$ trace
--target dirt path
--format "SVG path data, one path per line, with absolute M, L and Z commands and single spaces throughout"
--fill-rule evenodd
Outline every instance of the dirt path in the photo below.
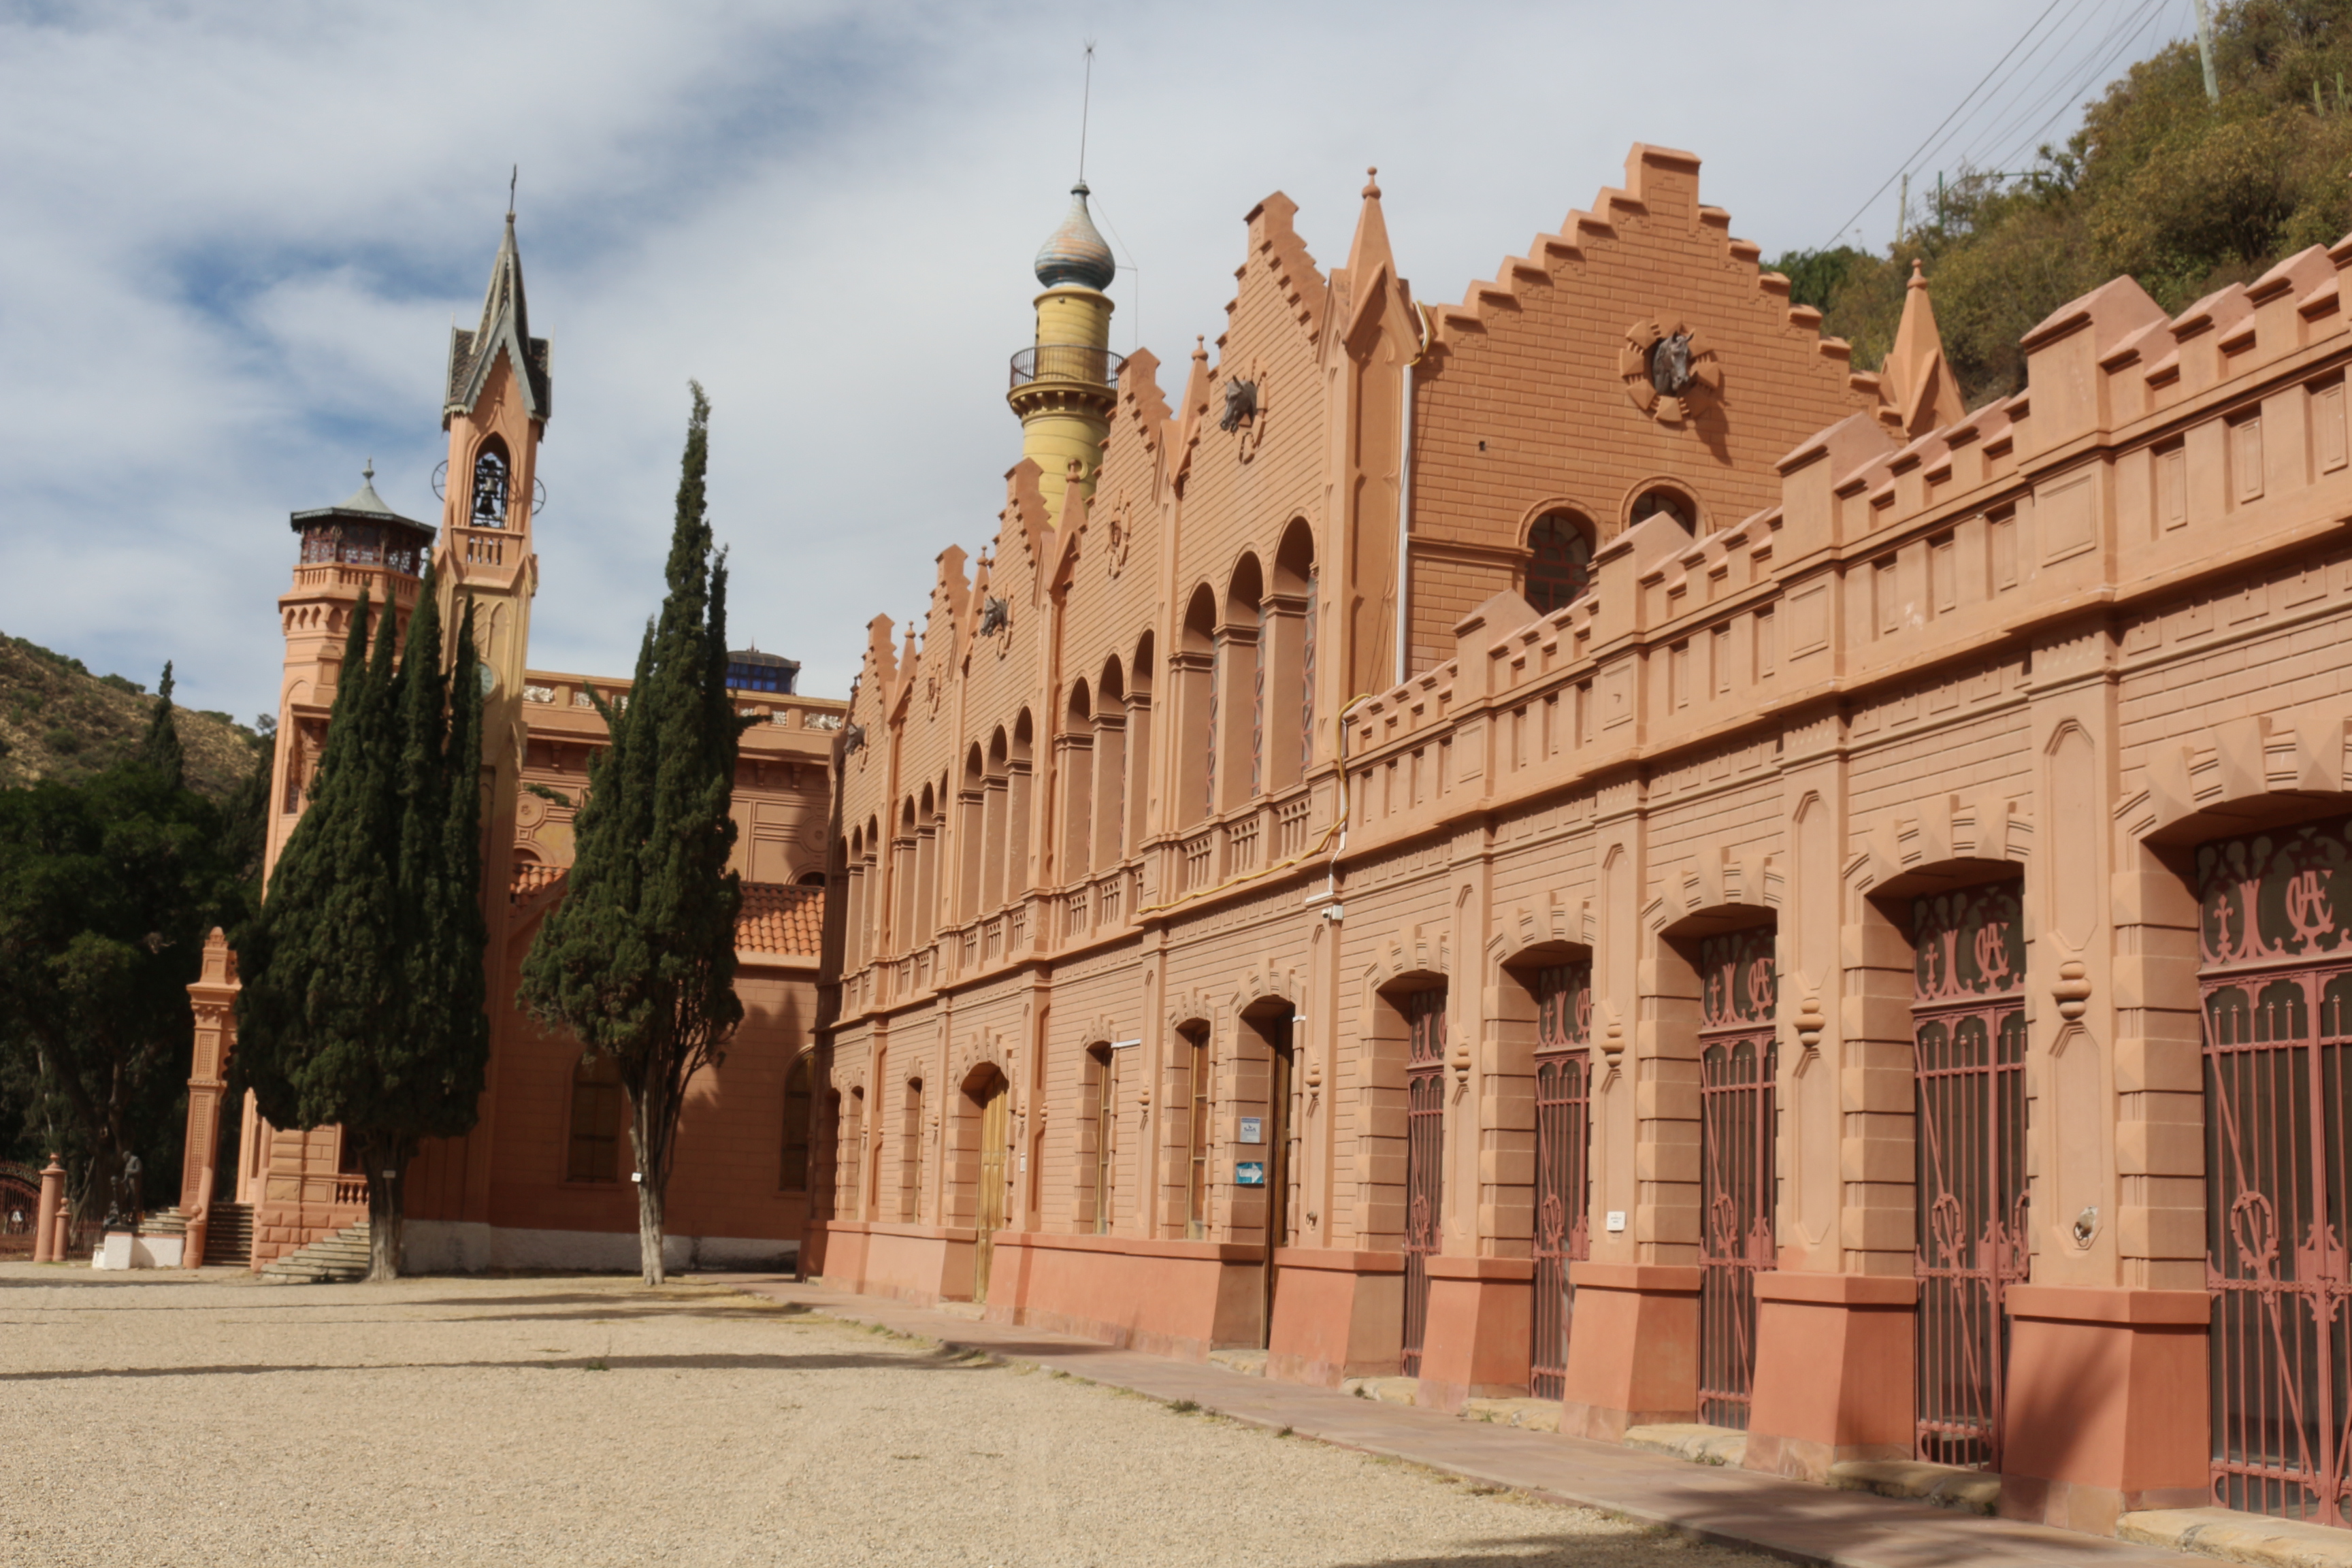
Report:
M 1730 1568 L 1764 1560 L 1657 1535 L 1592 1512 L 1484 1494 L 1408 1467 L 1263 1432 L 1043 1372 L 982 1364 L 702 1284 L 650 1293 L 608 1278 L 431 1279 L 389 1287 L 261 1287 L 237 1275 L 103 1277 L 80 1270 L 0 1264 L 0 1562 L 21 1565 L 247 1563 L 1105 1564 L 1571 1564 L 1578 1568 Z

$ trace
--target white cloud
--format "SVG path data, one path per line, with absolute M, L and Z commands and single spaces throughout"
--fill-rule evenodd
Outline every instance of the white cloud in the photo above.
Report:
M 1030 254 L 1062 213 L 1076 154 L 1077 40 L 1099 40 L 1087 172 L 1107 224 L 1142 268 L 1119 279 L 1118 346 L 1139 337 L 1168 361 L 1221 328 L 1249 206 L 1281 187 L 1326 266 L 1344 258 L 1364 164 L 1379 163 L 1399 258 L 1423 298 L 1448 302 L 1619 176 L 1627 144 L 1643 139 L 1700 153 L 1707 196 L 1767 252 L 1821 243 L 2042 8 L 2037 0 L 1991 0 L 1956 36 L 1948 11 L 1839 1 L 1775 13 L 1735 4 L 1405 5 L 551 5 L 320 7 L 287 3 L 218 9 L 128 4 L 0 14 L 0 626 L 142 680 L 174 658 L 190 702 L 249 714 L 274 704 L 279 647 L 273 605 L 293 559 L 284 515 L 347 495 L 368 456 L 392 504 L 429 518 L 447 321 L 477 313 L 512 163 L 520 164 L 520 224 L 535 331 L 555 342 L 533 658 L 547 668 L 622 671 L 656 598 L 688 375 L 714 397 L 713 521 L 735 552 L 734 628 L 804 661 L 807 689 L 845 689 L 870 614 L 919 606 L 938 549 L 987 538 L 1018 433 L 1002 401 L 1004 358 L 1029 336 Z M 1867 226 L 1883 241 L 1892 199 Z

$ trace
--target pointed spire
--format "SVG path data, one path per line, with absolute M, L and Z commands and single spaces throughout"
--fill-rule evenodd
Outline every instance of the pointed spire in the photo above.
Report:
M 1894 410 L 1906 434 L 1914 438 L 1963 418 L 1968 411 L 1956 379 L 1947 361 L 1920 260 L 1914 258 L 1904 308 L 1894 346 L 1880 372 L 1882 395 Z
M 1377 268 L 1386 265 L 1393 271 L 1393 257 L 1384 218 L 1381 190 L 1377 183 L 1377 166 L 1367 168 L 1368 181 L 1362 191 L 1359 222 L 1351 246 L 1348 266 L 1351 280 L 1360 296 Z
M 530 335 L 525 286 L 516 234 L 515 214 L 509 207 L 488 284 L 478 327 L 471 332 L 453 327 L 445 416 L 474 407 L 502 345 L 511 353 L 513 372 L 522 384 L 526 405 L 534 417 L 543 421 L 552 413 L 547 342 Z

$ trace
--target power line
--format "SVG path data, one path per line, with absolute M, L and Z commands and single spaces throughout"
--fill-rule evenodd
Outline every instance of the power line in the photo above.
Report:
M 2022 125 L 2041 118 L 2042 130 L 2074 108 L 2084 94 L 2106 79 L 2106 73 L 2124 49 L 2128 49 L 2169 0 L 2140 0 L 2140 4 L 2128 5 L 2112 26 L 2074 62 L 2076 68 L 2063 76 L 2028 105 L 2021 95 L 2014 111 L 1986 137 L 1985 144 L 2004 154 L 1991 160 L 2001 166 L 2018 161 L 2013 140 Z M 2041 130 L 2027 134 L 2024 145 L 2029 149 L 2039 140 Z M 2042 118 L 2055 102 L 2056 110 L 2045 119 Z M 2085 61 L 2096 61 L 2083 70 Z
M 2018 124 L 2040 115 L 2047 102 L 2046 90 L 2063 90 L 2085 57 L 2107 47 L 2123 23 L 2116 20 L 2084 54 L 2071 54 L 2073 47 L 2105 7 L 2095 6 L 2082 11 L 2070 31 L 2032 75 L 2021 82 L 1972 140 L 1975 145 L 2005 144 Z M 2145 0 L 2124 0 L 2125 21 L 2134 15 L 2133 5 Z M 2058 78 L 2051 89 L 2043 89 L 2043 84 L 2055 72 Z M 2035 97 L 2038 89 L 2045 95 Z
M 2153 25 L 2162 19 L 2165 0 L 2153 0 L 2147 14 L 2136 29 L 2094 70 L 2077 91 L 2085 91 L 2107 77 L 2116 62 L 2140 45 Z M 2052 126 L 2076 107 L 2071 94 L 2069 100 L 2018 146 L 2017 152 L 2034 147 Z M 2011 157 L 2004 161 L 2014 162 L 2016 154 L 2013 151 Z
M 2076 32 L 2092 13 L 2082 11 L 2081 0 L 2076 0 L 2074 9 L 2044 30 L 1992 89 L 1982 96 L 1937 139 L 1912 159 L 1909 167 L 1914 174 L 1943 152 L 1948 144 L 1988 113 L 1997 120 L 2015 102 L 2015 95 L 2003 99 L 2019 75 L 2058 39 L 2068 17 L 2078 16 Z M 2064 52 L 2062 43 L 2030 80 L 2037 81 Z
M 1982 79 L 1928 135 L 1920 145 L 1855 211 L 1852 216 L 1838 227 L 1835 236 L 1843 236 L 1902 174 L 1907 172 L 1931 142 L 1968 106 L 2017 51 L 2064 0 L 2051 0 L 2051 4 L 1994 65 Z

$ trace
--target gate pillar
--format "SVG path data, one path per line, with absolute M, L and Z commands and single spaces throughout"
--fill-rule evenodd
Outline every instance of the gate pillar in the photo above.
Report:
M 36 1239 L 34 1262 L 62 1261 L 66 1251 L 68 1227 L 63 1210 L 64 1184 L 67 1173 L 57 1153 L 51 1152 L 47 1165 L 40 1173 L 41 1180 L 36 1215 Z
M 1912 1278 L 1773 1271 L 1758 1276 L 1759 1343 L 1750 1429 L 1744 1467 L 1818 1482 L 1827 1480 L 1831 1465 L 1845 1461 L 1906 1459 L 1913 1453 L 1916 1280 Z
M 1562 1434 L 1616 1443 L 1632 1426 L 1695 1422 L 1697 1412 L 1699 1300 L 1704 1270 L 1696 1265 L 1625 1264 L 1579 1260 L 1569 1268 L 1576 1291 L 1576 1325 L 1570 1338 L 1560 1428 Z
M 1528 1385 L 1532 1264 L 1530 1259 L 1442 1256 L 1429 1258 L 1430 1301 L 1416 1404 L 1457 1412 L 1469 1398 L 1524 1396 Z
M 2023 1285 L 2011 1288 L 2006 1303 L 2011 1324 L 2000 1514 L 2096 1533 L 2113 1533 L 2120 1512 L 2147 1509 L 2202 1507 L 2210 1504 L 2207 1356 L 2210 1299 L 2204 1291 Z

